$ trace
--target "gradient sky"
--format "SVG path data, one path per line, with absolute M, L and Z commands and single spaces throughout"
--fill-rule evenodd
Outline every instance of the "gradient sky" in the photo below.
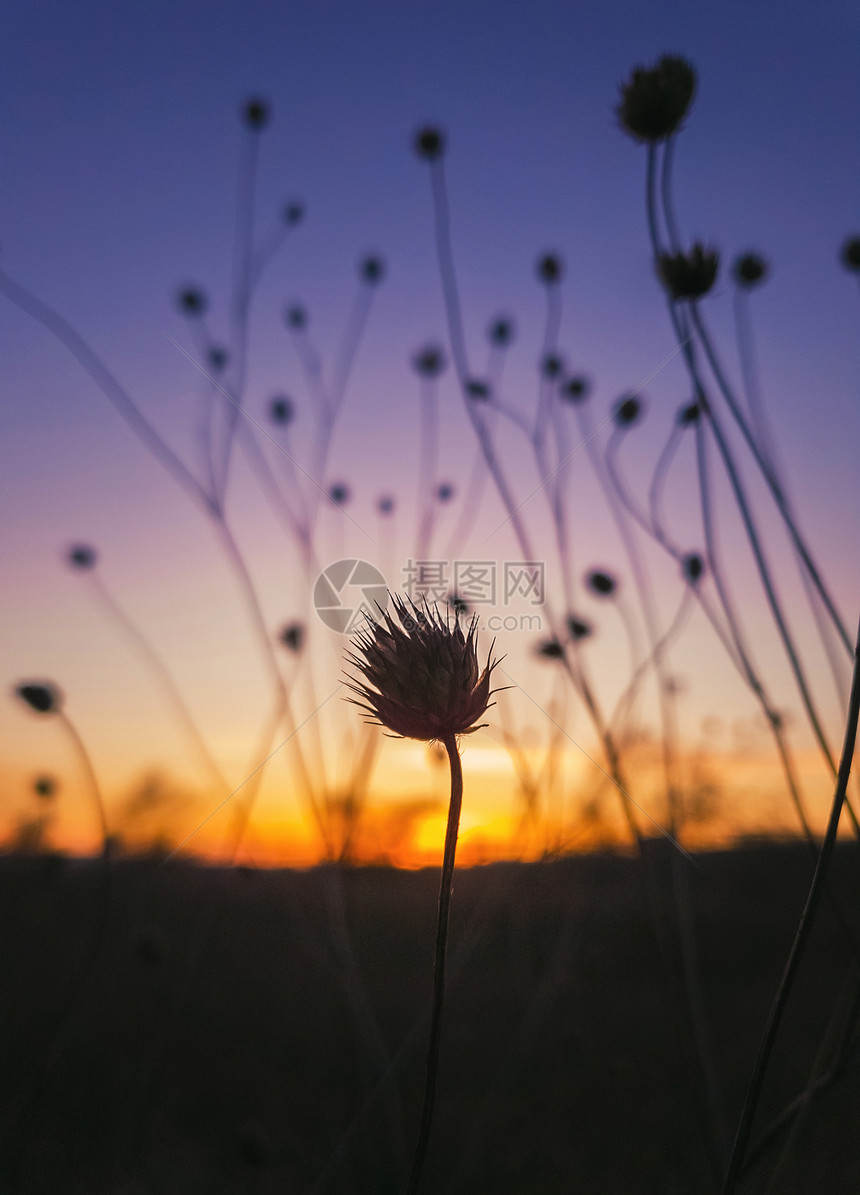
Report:
M 666 50 L 687 56 L 699 71 L 699 93 L 676 154 L 677 201 L 682 232 L 719 245 L 727 262 L 747 247 L 761 250 L 774 274 L 753 300 L 760 368 L 791 493 L 849 624 L 856 618 L 860 343 L 857 284 L 838 264 L 839 245 L 860 227 L 858 42 L 860 10 L 850 3 L 786 6 L 390 0 L 385 2 L 69 4 L 45 0 L 3 6 L 4 67 L 0 81 L 0 241 L 3 269 L 65 315 L 114 368 L 155 424 L 189 452 L 199 376 L 165 334 L 192 346 L 171 300 L 177 286 L 193 279 L 210 293 L 212 329 L 226 331 L 242 99 L 257 93 L 272 102 L 273 121 L 261 136 L 257 226 L 265 233 L 286 197 L 301 196 L 309 213 L 270 270 L 255 300 L 247 408 L 262 420 L 269 396 L 287 391 L 298 403 L 295 450 L 303 452 L 310 396 L 280 315 L 286 301 L 304 302 L 321 356 L 330 363 L 355 298 L 357 260 L 372 249 L 389 263 L 360 352 L 327 478 L 350 482 L 352 525 L 328 515 L 320 556 L 356 553 L 395 571 L 410 549 L 409 521 L 417 458 L 418 391 L 409 356 L 426 339 L 446 340 L 426 168 L 409 150 L 414 129 L 429 119 L 446 128 L 454 240 L 470 353 L 485 360 L 484 328 L 497 311 L 514 315 L 519 333 L 505 374 L 505 398 L 526 409 L 535 395 L 544 301 L 532 268 L 538 252 L 557 248 L 567 263 L 561 343 L 568 365 L 593 377 L 595 419 L 655 371 L 675 347 L 648 253 L 643 205 L 644 150 L 619 133 L 613 113 L 619 81 Z M 266 706 L 257 651 L 210 528 L 61 346 L 1 297 L 3 684 L 27 675 L 57 678 L 115 800 L 151 762 L 182 779 L 188 760 L 147 677 L 61 562 L 64 546 L 81 539 L 99 546 L 106 583 L 166 656 L 224 768 L 237 780 Z M 306 591 L 282 534 L 240 469 L 231 506 L 272 626 L 306 611 Z M 709 715 L 730 731 L 754 726 L 755 710 L 700 621 L 694 618 L 675 666 L 687 686 L 684 733 L 695 744 Z M 4 696 L 0 704 L 6 809 L 24 808 L 29 778 L 40 769 L 73 770 L 55 735 Z M 644 387 L 649 417 L 626 451 L 631 477 L 642 486 L 689 387 L 677 357 Z M 735 585 L 768 676 L 790 714 L 799 707 L 732 515 L 723 534 L 736 553 Z M 623 566 L 615 535 L 584 464 L 576 493 L 578 565 Z M 840 716 L 778 526 L 769 519 L 768 538 L 837 743 Z M 450 372 L 441 387 L 444 474 L 461 483 L 475 454 Z M 582 610 L 603 632 L 590 650 L 608 694 L 623 686 L 627 657 L 618 619 L 583 596 Z M 520 634 L 504 643 L 517 679 L 544 705 L 552 685 L 532 657 L 534 639 Z M 516 553 L 508 530 L 484 542 L 502 518 L 491 499 L 482 508 L 469 543 L 481 558 Z M 725 271 L 706 309 L 733 368 L 731 289 Z M 675 481 L 676 528 L 697 547 L 688 460 Z M 397 538 L 380 534 L 373 504 L 384 488 L 402 499 Z M 486 809 L 510 810 L 510 774 L 485 767 Z M 318 687 L 336 684 L 341 643 L 330 642 L 317 651 Z M 504 440 L 517 493 L 525 498 L 535 483 L 512 438 Z M 681 596 L 674 572 L 653 558 L 666 618 Z M 551 544 L 539 496 L 526 506 L 538 541 Z M 545 720 L 525 705 L 518 711 L 526 737 L 546 734 Z M 402 790 L 422 794 L 421 763 L 408 785 L 393 763 Z M 342 712 L 322 721 L 324 735 L 341 735 Z M 571 710 L 569 732 L 578 738 L 584 721 Z M 272 790 L 267 817 L 276 822 L 278 793 Z M 810 746 L 797 714 L 797 746 Z

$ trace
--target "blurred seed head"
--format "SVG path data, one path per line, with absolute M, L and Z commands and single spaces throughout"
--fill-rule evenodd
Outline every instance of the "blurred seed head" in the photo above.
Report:
M 420 159 L 427 161 L 433 161 L 441 157 L 445 151 L 445 136 L 443 132 L 438 126 L 427 125 L 420 128 L 415 135 L 413 142 L 413 148 Z
M 694 300 L 702 297 L 711 290 L 716 280 L 719 266 L 719 253 L 715 248 L 703 246 L 700 242 L 695 242 L 688 252 L 668 253 L 660 254 L 657 261 L 658 276 L 674 301 Z
M 592 626 L 588 622 L 573 615 L 569 615 L 567 621 L 567 626 L 569 634 L 574 641 L 580 641 L 591 636 L 593 632 Z
M 241 110 L 241 115 L 244 125 L 253 130 L 261 130 L 269 123 L 271 116 L 271 109 L 269 103 L 260 97 L 253 97 L 245 101 Z
M 269 408 L 270 417 L 274 423 L 282 425 L 288 425 L 293 421 L 295 414 L 294 404 L 290 398 L 284 395 L 275 397 L 270 401 Z
M 848 270 L 856 273 L 860 272 L 860 236 L 850 236 L 843 243 L 840 250 L 840 259 L 843 266 Z
M 447 604 L 454 614 L 458 617 L 468 616 L 470 610 L 470 606 L 467 600 L 457 593 L 450 593 L 447 598 Z
M 679 426 L 685 427 L 694 425 L 698 422 L 701 415 L 701 409 L 698 402 L 694 401 L 681 407 L 678 412 L 677 417 L 677 422 Z
M 562 644 L 555 638 L 550 638 L 540 642 L 537 646 L 536 651 L 542 658 L 556 660 L 564 657 L 564 649 Z
M 335 505 L 342 506 L 346 505 L 351 496 L 349 488 L 345 483 L 340 482 L 332 484 L 329 490 L 329 498 Z
M 749 251 L 737 257 L 733 265 L 733 276 L 737 285 L 743 289 L 751 289 L 766 279 L 769 272 L 769 266 L 767 260 L 759 254 Z
M 491 676 L 497 662 L 489 658 L 481 671 L 476 648 L 477 618 L 473 618 L 465 635 L 458 620 L 425 603 L 423 607 L 392 594 L 392 610 L 383 611 L 379 624 L 369 620 L 353 639 L 353 649 L 345 657 L 359 672 L 348 683 L 360 700 L 349 699 L 374 720 L 398 736 L 428 741 L 468 734 L 480 728 L 479 720 L 489 707 Z
M 57 782 L 52 776 L 46 775 L 41 775 L 35 779 L 33 786 L 35 795 L 40 799 L 46 801 L 53 799 L 57 791 Z
M 282 220 L 288 227 L 292 227 L 302 222 L 305 217 L 306 211 L 304 202 L 299 199 L 291 199 L 286 202 L 282 209 Z
M 491 397 L 491 388 L 488 382 L 478 379 L 472 378 L 465 381 L 465 389 L 468 397 L 479 401 L 488 401 Z
M 210 367 L 215 372 L 221 372 L 226 366 L 229 359 L 229 355 L 226 349 L 221 346 L 211 346 L 208 351 L 207 356 Z
M 287 307 L 285 311 L 285 319 L 289 327 L 294 330 L 302 330 L 307 326 L 308 320 L 308 314 L 305 308 L 300 304 L 294 304 Z
M 626 83 L 621 84 L 619 101 L 615 110 L 622 129 L 639 142 L 655 144 L 671 136 L 680 129 L 689 111 L 696 89 L 696 73 L 691 64 L 679 56 L 663 55 L 652 68 L 635 67 Z
M 455 492 L 455 488 L 453 484 L 448 482 L 441 482 L 437 488 L 436 495 L 439 502 L 446 503 L 453 499 Z
M 412 360 L 413 366 L 419 375 L 428 379 L 438 377 L 446 369 L 447 362 L 444 352 L 437 344 L 427 344 L 414 355 Z
M 384 279 L 386 272 L 386 265 L 384 260 L 380 255 L 371 254 L 362 258 L 359 264 L 359 271 L 362 281 L 371 286 L 377 285 Z
M 563 382 L 559 389 L 559 393 L 563 399 L 574 404 L 579 403 L 588 398 L 591 387 L 589 380 L 585 377 L 581 375 L 576 375 Z
M 543 378 L 551 381 L 560 378 L 564 370 L 564 361 L 558 354 L 548 353 L 543 356 L 540 362 L 540 371 Z
M 535 268 L 537 276 L 540 282 L 549 286 L 560 282 L 564 273 L 564 266 L 562 258 L 556 253 L 549 252 L 538 257 Z
M 97 552 L 92 546 L 85 544 L 75 544 L 68 549 L 67 556 L 67 560 L 71 568 L 77 571 L 88 571 L 94 568 L 97 562 Z
M 189 317 L 201 317 L 208 308 L 208 298 L 203 290 L 194 286 L 187 286 L 179 290 L 176 297 L 177 305 L 181 313 Z
M 628 396 L 617 404 L 613 413 L 614 421 L 619 428 L 628 428 L 636 424 L 640 419 L 644 411 L 643 403 L 636 396 Z
M 15 695 L 32 709 L 37 712 L 43 714 L 59 712 L 62 706 L 62 695 L 60 691 L 53 683 L 45 681 L 31 681 L 18 684 L 15 689 Z
M 617 588 L 617 583 L 614 577 L 608 572 L 601 570 L 592 570 L 585 576 L 585 582 L 588 589 L 595 595 L 599 597 L 608 597 L 613 595 Z
M 295 621 L 284 625 L 279 636 L 281 643 L 290 651 L 294 653 L 300 652 L 304 645 L 306 637 L 306 633 L 304 625 L 300 622 Z
M 705 567 L 703 557 L 697 553 L 690 553 L 685 555 L 682 561 L 682 572 L 685 579 L 691 584 L 695 584 L 700 580 L 703 575 Z
M 377 508 L 380 514 L 384 516 L 388 516 L 392 514 L 395 508 L 395 499 L 390 495 L 383 495 L 378 499 Z
M 512 343 L 515 335 L 515 327 L 514 322 L 510 317 L 498 316 L 492 320 L 488 327 L 487 334 L 490 343 L 499 347 L 506 347 Z

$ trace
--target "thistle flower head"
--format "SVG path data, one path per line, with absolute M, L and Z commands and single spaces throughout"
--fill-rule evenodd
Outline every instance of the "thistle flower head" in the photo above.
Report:
M 347 652 L 347 659 L 359 671 L 348 683 L 360 700 L 350 699 L 374 721 L 390 730 L 396 736 L 428 741 L 448 739 L 480 729 L 479 720 L 490 705 L 492 672 L 498 662 L 489 658 L 481 671 L 476 650 L 477 617 L 473 618 L 465 635 L 458 618 L 440 614 L 437 606 L 423 605 L 392 595 L 393 612 L 382 610 L 379 623 L 369 619 L 353 640 L 354 651 Z
M 653 68 L 636 67 L 629 78 L 622 86 L 616 113 L 622 128 L 637 141 L 654 144 L 666 139 L 679 130 L 690 108 L 696 90 L 696 74 L 694 68 L 680 56 L 663 55 Z
M 660 254 L 657 261 L 657 270 L 661 281 L 673 300 L 694 300 L 700 298 L 709 292 L 716 281 L 719 265 L 719 252 L 696 241 L 688 252 L 668 253 Z

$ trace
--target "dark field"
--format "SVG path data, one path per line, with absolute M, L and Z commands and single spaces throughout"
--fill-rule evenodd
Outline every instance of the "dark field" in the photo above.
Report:
M 401 1192 L 417 1127 L 431 983 L 438 873 L 377 870 L 227 871 L 145 861 L 92 862 L 6 856 L 0 863 L 2 910 L 2 1192 Z M 677 871 L 664 843 L 655 843 L 649 860 L 650 886 L 637 860 L 599 856 L 462 871 L 455 882 L 439 1098 L 423 1191 L 432 1192 L 717 1192 L 724 1159 L 714 1156 L 701 1071 L 681 979 L 672 882 L 688 880 L 725 1134 L 733 1133 L 766 1014 L 792 938 L 813 867 L 804 847 L 763 845 L 705 856 Z M 860 1073 L 854 1044 L 840 1076 L 817 1095 L 796 1127 L 792 1150 L 772 1189 L 767 1184 L 792 1122 L 772 1140 L 747 1178 L 748 1192 L 855 1192 L 860 1190 Z M 753 1140 L 806 1085 L 834 1008 L 850 1009 L 852 990 L 844 943 L 825 902 L 781 1033 Z M 860 923 L 860 852 L 846 844 L 833 860 L 832 885 L 850 922 Z

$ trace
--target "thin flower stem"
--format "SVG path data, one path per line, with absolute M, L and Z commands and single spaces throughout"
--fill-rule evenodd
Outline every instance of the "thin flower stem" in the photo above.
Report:
M 424 1095 L 419 1135 L 406 1195 L 414 1195 L 418 1191 L 426 1158 L 434 1108 L 445 991 L 445 973 L 450 903 L 463 790 L 462 767 L 455 736 L 447 736 L 443 741 L 448 755 L 451 772 L 451 793 L 446 832 L 439 898 L 435 959 L 433 999 L 427 1057 Z
M 841 758 L 827 827 L 812 882 L 788 959 L 767 1021 L 749 1086 L 723 1188 L 723 1195 L 732 1195 L 737 1189 L 759 1099 L 781 1021 L 812 927 L 820 898 L 825 888 L 826 871 L 836 843 L 840 816 L 845 800 L 855 747 L 860 709 L 860 628 L 854 652 L 854 665 Z
M 99 784 L 90 755 L 81 737 L 74 724 L 64 711 L 60 710 L 57 715 L 65 731 L 73 743 L 85 773 L 98 820 L 102 841 L 102 855 L 107 860 L 110 850 L 110 837 L 104 802 Z

